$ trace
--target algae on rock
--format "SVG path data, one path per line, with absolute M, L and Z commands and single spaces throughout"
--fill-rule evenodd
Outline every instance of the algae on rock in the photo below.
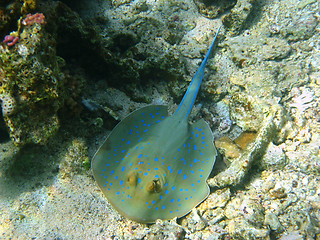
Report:
M 14 99 L 15 104 L 11 113 L 4 116 L 11 137 L 16 144 L 37 143 L 45 143 L 47 139 L 55 133 L 59 126 L 59 121 L 57 116 L 57 112 L 63 102 L 63 93 L 62 88 L 63 80 L 63 76 L 59 71 L 55 49 L 55 42 L 41 24 L 36 23 L 30 26 L 26 26 L 20 35 L 20 39 L 17 44 L 9 48 L 3 45 L 0 48 L 0 54 L 1 58 L 0 63 L 0 83 L 0 94 L 4 96 L 9 96 Z

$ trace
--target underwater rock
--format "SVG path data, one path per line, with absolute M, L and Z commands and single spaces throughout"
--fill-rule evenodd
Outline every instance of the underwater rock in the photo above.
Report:
M 82 139 L 74 139 L 70 144 L 62 161 L 59 166 L 60 170 L 60 174 L 61 173 L 63 178 L 69 178 L 73 176 L 74 174 L 78 174 L 90 169 L 90 161 L 88 155 L 88 147 L 86 146 L 86 142 Z
M 264 169 L 280 169 L 284 167 L 287 163 L 287 158 L 282 148 L 278 146 L 275 145 L 271 142 L 267 148 L 266 150 L 266 154 L 264 155 L 259 163 L 259 168 Z
M 227 159 L 233 159 L 239 157 L 241 153 L 241 149 L 227 136 L 223 136 L 215 141 L 215 145 L 218 151 L 224 155 Z
M 242 199 L 238 197 L 237 197 L 228 202 L 224 212 L 225 216 L 229 219 L 233 219 L 238 217 L 242 217 L 243 218 L 251 224 L 252 226 L 261 227 L 264 222 L 264 210 L 261 204 L 256 201 L 257 200 L 247 199 L 249 198 Z
M 261 35 L 252 34 L 243 34 L 239 36 L 229 38 L 225 43 L 230 49 L 233 55 L 232 60 L 240 67 L 244 67 L 245 65 L 249 65 L 258 61 L 265 60 L 278 60 L 283 59 L 287 57 L 291 51 L 291 48 L 287 41 L 276 37 L 268 37 Z
M 265 222 L 264 224 L 269 226 L 271 230 L 277 233 L 280 233 L 284 231 L 284 229 L 279 220 L 277 216 L 271 211 L 266 211 L 265 218 Z
M 262 103 L 256 98 L 247 94 L 239 92 L 232 95 L 230 102 L 230 116 L 233 121 L 240 127 L 245 131 L 256 131 L 260 128 L 263 117 L 263 109 L 264 107 Z
M 0 66 L 2 75 L 0 89 L 1 93 L 14 99 L 15 104 L 13 113 L 4 116 L 11 137 L 16 144 L 37 143 L 45 143 L 49 137 L 53 135 L 59 127 L 59 121 L 57 116 L 57 112 L 64 100 L 62 88 L 64 76 L 59 71 L 55 49 L 55 42 L 51 36 L 47 33 L 42 24 L 35 23 L 29 26 L 25 26 L 21 33 L 19 42 L 14 46 L 9 49 L 5 46 L 0 46 L 0 53 L 1 57 Z
M 317 19 L 311 14 L 304 14 L 306 15 L 298 16 L 294 17 L 289 23 L 288 25 L 280 30 L 280 34 L 284 37 L 289 41 L 293 41 L 304 40 L 310 38 L 313 34 L 318 23 Z
M 214 0 L 194 0 L 194 2 L 197 6 L 200 13 L 201 14 L 206 17 L 212 19 L 212 18 L 216 18 L 218 15 L 223 13 L 227 10 L 231 8 L 235 5 L 237 1 L 235 0 L 216 1 Z
M 254 1 L 256 0 L 238 0 L 235 6 L 231 9 L 230 13 L 229 13 L 222 18 L 222 21 L 225 27 L 229 32 L 232 35 L 237 35 L 240 31 L 243 25 L 247 19 L 252 9 L 252 3 L 256 2 Z
M 228 233 L 234 238 L 232 239 L 251 239 L 253 240 L 258 239 L 262 239 L 269 240 L 270 238 L 269 234 L 269 230 L 265 229 L 256 228 L 249 223 L 244 219 L 240 217 L 230 220 L 227 226 Z
M 259 160 L 264 155 L 267 148 L 269 144 L 279 132 L 284 125 L 286 120 L 284 115 L 284 111 L 281 106 L 277 105 L 273 105 L 270 109 L 266 117 L 260 122 L 261 126 L 257 133 L 254 141 L 250 143 L 239 157 L 233 160 L 230 166 L 224 171 L 220 173 L 214 177 L 207 180 L 209 186 L 214 187 L 223 187 L 231 185 L 236 185 L 240 183 L 242 179 L 243 179 L 253 163 Z
M 220 189 L 210 194 L 206 200 L 202 203 L 200 205 L 198 208 L 200 211 L 201 212 L 208 211 L 206 210 L 213 209 L 219 207 L 224 207 L 229 200 L 231 196 L 231 193 L 229 188 L 223 188 L 225 189 Z

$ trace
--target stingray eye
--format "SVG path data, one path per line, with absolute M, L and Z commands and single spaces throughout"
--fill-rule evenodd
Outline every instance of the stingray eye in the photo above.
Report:
M 154 179 L 156 180 L 152 180 L 147 186 L 147 191 L 149 191 L 151 193 L 157 193 L 161 191 L 161 184 L 159 180 L 160 179 Z
M 128 175 L 127 179 L 128 183 L 128 184 L 132 186 L 137 184 L 137 176 L 135 172 L 130 172 Z

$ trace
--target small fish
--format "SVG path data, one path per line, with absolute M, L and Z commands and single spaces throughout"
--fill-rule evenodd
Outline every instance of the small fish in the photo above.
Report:
M 192 125 L 188 121 L 188 117 L 195 101 L 204 73 L 206 64 L 220 29 L 220 26 L 206 56 L 194 77 L 177 110 L 173 115 L 168 116 L 167 106 L 159 105 L 153 105 L 142 108 L 131 113 L 116 126 L 94 156 L 92 162 L 92 166 L 94 177 L 102 191 L 114 208 L 124 216 L 141 223 L 152 223 L 159 219 L 165 220 L 184 216 L 205 199 L 209 194 L 209 188 L 206 181 L 214 165 L 217 153 L 213 141 L 213 135 L 207 123 L 202 119 Z

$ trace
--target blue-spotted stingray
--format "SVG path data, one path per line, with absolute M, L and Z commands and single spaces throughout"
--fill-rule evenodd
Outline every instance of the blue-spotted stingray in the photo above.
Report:
M 116 126 L 96 153 L 92 161 L 92 166 L 94 177 L 102 191 L 114 208 L 124 216 L 141 223 L 152 223 L 159 219 L 165 220 L 184 216 L 205 199 L 209 193 L 209 188 L 206 182 L 215 162 L 216 156 L 216 149 L 213 142 L 213 135 L 207 123 L 202 119 L 193 124 L 188 123 L 188 117 L 195 100 L 203 77 L 206 64 L 218 34 L 220 27 L 201 65 L 195 75 L 176 112 L 168 117 L 167 106 L 159 105 L 152 105 L 137 110 L 131 113 Z

